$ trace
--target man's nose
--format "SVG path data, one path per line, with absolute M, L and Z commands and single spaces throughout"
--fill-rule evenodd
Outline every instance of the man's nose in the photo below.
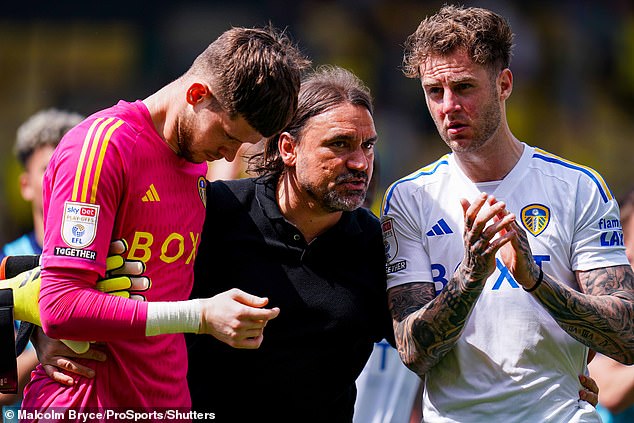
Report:
M 443 98 L 442 109 L 444 114 L 450 113 L 459 109 L 460 106 L 457 95 L 448 89 L 444 90 Z
M 363 148 L 359 148 L 351 152 L 347 160 L 347 164 L 348 168 L 363 171 L 367 170 L 370 166 L 372 161 L 372 155 L 363 150 Z
M 235 159 L 239 147 L 228 146 L 226 147 L 221 147 L 218 151 L 222 154 L 226 161 L 231 162 Z

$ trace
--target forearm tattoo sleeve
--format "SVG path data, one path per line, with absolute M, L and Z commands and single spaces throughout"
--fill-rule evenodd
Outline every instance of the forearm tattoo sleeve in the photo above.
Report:
M 404 364 L 421 377 L 443 357 L 447 352 L 453 348 L 459 337 L 478 297 L 482 291 L 482 284 L 473 285 L 466 283 L 459 270 L 436 298 L 434 283 L 412 283 L 391 288 L 388 293 L 389 305 L 392 315 L 396 342 L 400 357 Z
M 633 364 L 634 360 L 634 275 L 630 266 L 615 266 L 576 273 L 583 293 L 576 291 L 544 275 L 542 286 L 533 293 L 562 328 L 574 338 L 593 349 L 616 360 L 625 364 Z

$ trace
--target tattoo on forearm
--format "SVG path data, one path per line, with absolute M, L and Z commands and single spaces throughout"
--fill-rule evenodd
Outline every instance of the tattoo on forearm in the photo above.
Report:
M 554 281 L 544 274 L 543 286 L 534 293 L 561 327 L 574 338 L 592 348 L 621 362 L 631 364 L 634 360 L 634 276 L 630 266 L 614 266 L 579 273 L 579 281 L 583 292 L 578 292 Z
M 389 305 L 393 317 L 395 336 L 400 356 L 404 363 L 412 370 L 422 376 L 449 351 L 453 348 L 459 337 L 470 314 L 474 304 L 482 290 L 481 285 L 475 288 L 468 287 L 461 272 L 457 272 L 435 299 L 434 283 L 418 283 L 408 284 L 390 289 L 389 294 Z
M 412 284 L 406 284 L 390 289 L 389 294 L 389 306 L 394 320 L 400 322 L 408 316 L 418 310 L 434 298 L 434 283 L 414 283 Z

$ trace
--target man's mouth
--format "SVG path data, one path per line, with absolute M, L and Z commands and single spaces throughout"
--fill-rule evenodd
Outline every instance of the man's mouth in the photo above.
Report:
M 454 122 L 447 125 L 447 130 L 448 134 L 453 135 L 459 134 L 460 132 L 464 131 L 467 127 L 468 126 L 464 124 L 459 122 Z

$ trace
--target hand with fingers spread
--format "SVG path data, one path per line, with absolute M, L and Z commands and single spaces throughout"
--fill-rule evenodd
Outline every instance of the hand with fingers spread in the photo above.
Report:
M 263 331 L 269 320 L 273 319 L 278 316 L 280 309 L 276 307 L 269 309 L 262 308 L 268 304 L 268 299 L 248 294 L 238 289 L 232 289 L 212 297 L 202 300 L 202 319 L 199 333 L 206 333 L 235 348 L 256 349 L 260 346 L 263 340 Z
M 61 384 L 70 386 L 75 383 L 75 379 L 69 373 L 90 378 L 94 377 L 95 373 L 91 368 L 73 360 L 73 358 L 80 358 L 101 361 L 106 361 L 106 354 L 95 347 L 95 344 L 90 344 L 88 349 L 82 353 L 78 353 L 62 342 L 50 338 L 45 335 L 41 328 L 37 327 L 34 331 L 31 340 L 35 348 L 38 359 L 48 376 L 55 381 Z
M 471 203 L 465 199 L 461 199 L 465 222 L 464 233 L 465 255 L 460 267 L 461 271 L 465 273 L 467 282 L 472 282 L 482 286 L 488 277 L 495 271 L 495 256 L 498 250 L 514 237 L 514 232 L 507 230 L 513 223 L 515 218 L 513 214 L 507 213 L 505 209 L 505 203 L 499 202 L 492 196 L 482 193 Z

